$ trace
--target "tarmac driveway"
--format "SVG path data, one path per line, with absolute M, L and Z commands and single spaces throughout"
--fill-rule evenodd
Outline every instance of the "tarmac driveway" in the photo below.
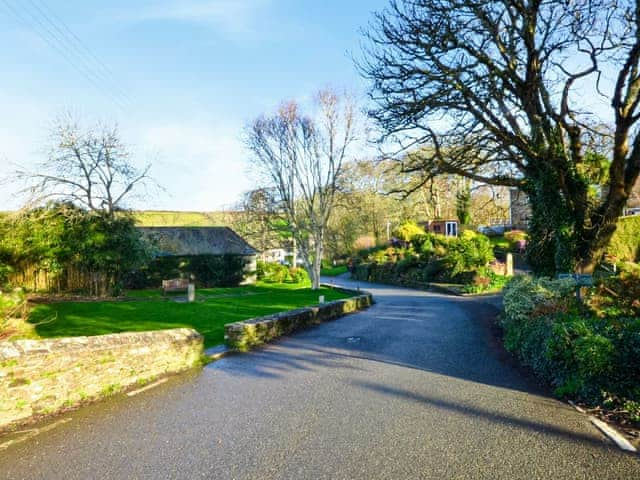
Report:
M 59 425 L 0 451 L 0 478 L 95 479 L 113 478 L 307 479 L 423 479 L 471 478 L 630 479 L 640 475 L 640 457 L 617 450 L 579 413 L 542 392 L 529 378 L 513 367 L 489 330 L 495 310 L 487 299 L 456 298 L 412 290 L 360 284 L 372 292 L 377 303 L 369 310 L 293 335 L 252 353 L 224 358 L 201 371 L 176 377 L 159 387 L 132 398 L 115 398 L 56 419 Z

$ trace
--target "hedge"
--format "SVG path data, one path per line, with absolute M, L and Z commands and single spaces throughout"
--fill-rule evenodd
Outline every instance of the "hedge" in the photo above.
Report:
M 189 278 L 193 276 L 197 286 L 202 288 L 239 286 L 243 281 L 247 273 L 246 269 L 249 261 L 246 257 L 237 255 L 193 255 L 191 256 L 165 256 L 156 258 L 140 269 L 129 273 L 124 280 L 124 286 L 129 289 L 154 288 L 161 286 L 162 280 L 176 278 Z
M 572 280 L 553 280 L 520 276 L 512 279 L 504 289 L 504 314 L 502 321 L 505 347 L 514 354 L 538 376 L 555 389 L 557 396 L 567 396 L 590 403 L 626 409 L 634 420 L 640 422 L 640 329 L 639 306 L 634 304 L 615 309 L 599 298 L 604 292 L 608 295 L 621 283 L 617 276 L 604 281 L 602 287 L 592 289 L 585 305 L 578 303 L 573 294 L 575 286 Z M 632 280 L 640 287 L 640 276 Z M 607 304 L 608 309 L 601 309 L 596 305 Z M 627 277 L 624 288 L 629 288 Z

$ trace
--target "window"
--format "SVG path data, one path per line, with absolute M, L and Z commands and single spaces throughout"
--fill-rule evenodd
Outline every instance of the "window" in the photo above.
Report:
M 458 227 L 457 222 L 446 222 L 445 225 L 445 235 L 448 236 L 452 236 L 456 237 L 458 234 Z

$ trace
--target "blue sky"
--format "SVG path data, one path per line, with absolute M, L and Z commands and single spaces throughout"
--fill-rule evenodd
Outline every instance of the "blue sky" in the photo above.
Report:
M 118 122 L 124 140 L 131 145 L 139 164 L 153 160 L 153 175 L 169 193 L 131 205 L 138 208 L 213 210 L 235 203 L 241 192 L 252 187 L 240 134 L 244 124 L 259 114 L 272 110 L 282 99 L 293 98 L 303 101 L 320 88 L 332 86 L 363 94 L 365 85 L 354 66 L 349 53 L 359 53 L 360 29 L 370 21 L 372 12 L 383 8 L 388 0 L 185 0 L 95 1 L 61 0 L 0 0 L 0 65 L 0 103 L 4 112 L 0 119 L 0 177 L 11 170 L 11 163 L 29 165 L 45 157 L 49 127 L 56 116 L 69 111 L 88 124 L 98 121 Z M 19 206 L 5 185 L 0 195 L 0 210 Z M 37 34 L 39 30 L 49 39 L 48 43 Z M 52 19 L 60 31 L 46 22 Z

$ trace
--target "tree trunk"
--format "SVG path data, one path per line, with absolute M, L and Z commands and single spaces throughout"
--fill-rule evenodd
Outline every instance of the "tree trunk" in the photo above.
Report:
M 296 268 L 297 266 L 297 256 L 298 258 L 297 251 L 297 245 L 296 241 L 295 236 L 292 236 L 292 263 L 291 267 Z
M 549 169 L 542 172 L 531 173 L 532 182 L 524 188 L 528 196 L 532 214 L 529 230 L 530 239 L 527 249 L 527 260 L 536 275 L 553 277 L 560 272 L 570 272 L 574 271 L 577 256 L 574 242 L 575 224 L 575 218 L 572 218 L 566 200 L 558 190 L 553 172 Z
M 313 251 L 314 252 L 313 257 L 311 264 L 311 271 L 312 289 L 317 291 L 320 287 L 320 279 L 321 273 L 322 261 L 324 250 L 324 231 L 320 231 L 316 236 L 314 240 Z

